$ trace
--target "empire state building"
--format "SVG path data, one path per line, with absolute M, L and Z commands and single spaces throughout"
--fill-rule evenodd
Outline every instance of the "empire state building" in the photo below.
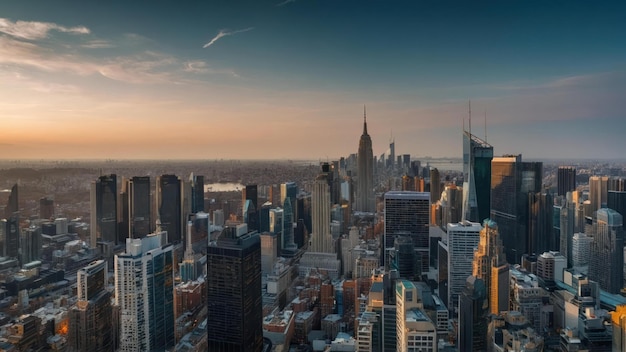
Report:
M 364 108 L 364 114 L 363 133 L 360 138 L 357 159 L 357 196 L 356 209 L 354 210 L 365 212 L 375 212 L 375 206 L 373 188 L 373 160 L 372 141 L 367 131 L 367 127 L 365 107 Z

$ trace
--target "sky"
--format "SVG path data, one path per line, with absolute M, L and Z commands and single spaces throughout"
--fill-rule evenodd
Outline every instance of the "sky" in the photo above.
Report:
M 24 1 L 0 1 L 0 159 L 332 159 L 356 153 L 362 129 L 364 105 L 375 156 L 387 152 L 390 140 L 395 140 L 397 154 L 438 157 L 462 157 L 462 127 L 469 128 L 469 104 L 471 100 L 472 132 L 492 144 L 496 155 L 521 153 L 526 161 L 533 158 L 572 158 L 623 159 L 626 146 L 626 6 L 625 2 L 556 1 L 351 1 L 345 0 L 165 1 Z

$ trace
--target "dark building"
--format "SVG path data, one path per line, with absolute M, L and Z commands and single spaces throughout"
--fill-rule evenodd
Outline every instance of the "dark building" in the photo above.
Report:
M 209 351 L 242 352 L 256 352 L 261 351 L 263 347 L 261 273 L 261 248 L 259 235 L 255 232 L 250 232 L 240 237 L 236 237 L 234 228 L 225 228 L 219 239 L 207 247 L 207 279 L 208 322 L 207 327 Z
M 272 203 L 268 201 L 262 205 L 260 210 L 259 213 L 259 232 L 261 233 L 265 232 L 269 232 L 269 212 L 272 207 Z
M 77 284 L 78 300 L 75 306 L 70 309 L 69 316 L 68 342 L 72 350 L 81 351 L 92 351 L 97 352 L 114 351 L 113 331 L 111 322 L 113 312 L 111 302 L 111 294 L 106 290 L 107 268 L 105 260 L 98 260 L 77 271 Z
M 458 343 L 459 351 L 473 351 L 478 352 L 483 351 L 487 351 L 487 337 L 488 327 L 487 320 L 488 310 L 486 286 L 483 280 L 479 279 L 474 276 L 469 276 L 466 282 L 466 286 L 462 292 L 460 297 L 459 308 L 459 314 Z
M 416 281 L 420 280 L 421 276 L 421 261 L 413 246 L 413 242 L 410 236 L 395 236 L 394 249 L 390 254 L 391 259 L 390 268 L 398 271 L 399 277 L 401 279 Z
M 430 171 L 430 186 L 431 204 L 435 204 L 440 198 L 442 193 L 441 184 L 440 174 L 437 168 L 431 168 Z
M 95 210 L 95 214 L 90 214 L 95 217 L 95 236 L 97 240 L 107 242 L 119 243 L 118 233 L 117 206 L 117 176 L 113 174 L 98 177 L 98 178 L 92 185 L 92 193 L 96 198 L 91 200 L 95 205 L 92 202 L 92 210 Z
M 27 263 L 40 260 L 40 255 L 42 243 L 41 236 L 41 227 L 32 226 L 24 230 L 20 240 L 20 263 L 23 265 Z
M 18 259 L 19 257 L 20 247 L 19 249 L 20 243 L 19 218 L 17 213 L 15 213 L 4 221 L 0 222 L 4 225 L 5 240 L 4 245 L 4 256 Z
M 244 222 L 248 223 L 248 229 L 251 231 L 259 231 L 259 221 L 258 192 L 257 185 L 246 185 L 242 192 L 242 213 L 244 217 Z
M 558 191 L 557 196 L 565 196 L 568 192 L 576 190 L 576 168 L 569 166 L 559 166 L 557 173 L 557 187 Z
M 204 197 L 204 176 L 194 175 L 193 172 L 190 176 L 191 194 L 191 213 L 205 212 Z
M 480 223 L 484 220 L 490 217 L 491 179 L 493 152 L 493 147 L 481 139 L 467 131 L 464 131 L 463 138 L 463 187 L 464 191 L 463 206 L 463 220 Z
M 497 223 L 506 252 L 507 261 L 512 264 L 518 263 L 522 255 L 528 253 L 533 244 L 528 230 L 529 208 L 529 193 L 536 193 L 541 192 L 542 174 L 542 162 L 522 162 L 521 155 L 493 158 L 491 170 L 491 219 Z
M 153 223 L 151 213 L 152 214 L 150 176 L 134 176 L 128 182 L 128 203 L 129 233 L 131 238 L 143 238 L 152 232 Z
M 626 217 L 626 191 L 610 190 L 609 189 L 607 199 L 607 207 L 616 211 L 624 217 Z
M 181 180 L 175 175 L 162 175 L 157 178 L 156 202 L 157 208 L 157 216 L 160 222 L 161 230 L 167 231 L 168 243 L 177 243 L 181 241 L 183 232 L 182 195 L 182 187 Z
M 373 164 L 373 158 L 372 141 L 367 129 L 366 115 L 364 110 L 363 132 L 360 138 L 357 159 L 357 189 L 355 210 L 363 212 L 371 212 L 375 211 L 375 202 L 373 186 L 373 173 L 374 169 Z
M 528 193 L 528 201 L 529 211 L 528 219 L 529 249 L 529 253 L 543 253 L 549 251 L 555 251 L 559 250 L 559 245 L 558 238 L 554 238 L 553 233 L 553 196 L 547 189 L 546 192 Z
M 50 219 L 54 217 L 54 200 L 50 198 L 46 197 L 42 197 L 40 200 L 40 219 Z
M 7 204 L 5 208 L 5 214 L 4 214 L 6 219 L 10 218 L 11 216 L 19 211 L 18 192 L 18 185 L 14 184 L 11 189 L 11 192 L 9 196 Z

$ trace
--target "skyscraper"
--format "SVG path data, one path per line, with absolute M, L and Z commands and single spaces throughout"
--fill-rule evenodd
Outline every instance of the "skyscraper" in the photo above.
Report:
M 439 172 L 437 168 L 431 168 L 430 171 L 430 188 L 431 204 L 435 204 L 441 197 L 442 192 L 441 187 L 440 173 Z
M 263 349 L 261 273 L 261 247 L 259 235 L 255 232 L 250 232 L 237 238 L 233 228 L 225 228 L 218 240 L 209 244 L 207 248 L 207 282 L 208 322 L 207 326 L 209 351 L 224 351 L 259 352 Z
M 557 187 L 559 196 L 565 196 L 567 192 L 576 190 L 576 168 L 569 166 L 559 166 L 557 173 Z
M 460 351 L 468 351 L 483 352 L 487 351 L 487 325 L 488 305 L 487 288 L 483 280 L 474 276 L 469 276 L 460 297 L 459 308 L 459 327 L 458 345 Z
M 509 266 L 505 259 L 504 250 L 498 231 L 498 225 L 492 220 L 488 219 L 483 222 L 483 228 L 480 233 L 480 238 L 478 247 L 474 252 L 473 268 L 472 275 L 477 278 L 483 280 L 485 284 L 489 306 L 490 313 L 495 314 L 509 310 Z
M 427 272 L 429 264 L 429 254 L 430 196 L 429 192 L 414 192 L 392 191 L 384 194 L 384 249 L 383 261 L 386 261 L 387 251 L 393 250 L 395 237 L 399 235 L 408 236 L 412 239 L 415 250 L 420 258 L 422 272 Z M 385 266 L 389 268 L 389 263 L 385 262 Z
M 19 212 L 18 191 L 18 185 L 14 184 L 11 189 L 11 191 L 5 209 L 5 213 L 4 215 L 7 220 L 17 212 Z
M 135 176 L 128 180 L 127 184 L 129 220 L 129 234 L 131 238 L 141 238 L 146 236 L 151 232 L 152 226 L 152 220 L 151 213 L 152 211 L 150 189 L 150 176 Z
M 373 185 L 373 160 L 372 141 L 367 131 L 367 126 L 365 108 L 364 109 L 364 115 L 363 132 L 360 138 L 357 159 L 357 203 L 355 209 L 356 211 L 369 212 L 375 212 L 375 203 Z
M 447 263 L 448 271 L 448 296 L 447 298 L 449 310 L 458 314 L 458 300 L 461 293 L 466 286 L 467 277 L 472 274 L 474 249 L 478 246 L 482 226 L 478 223 L 466 222 L 452 223 L 447 224 L 448 244 L 448 259 Z
M 195 175 L 191 172 L 189 181 L 191 188 L 191 213 L 195 213 L 204 212 L 205 209 L 204 204 L 204 176 Z
M 591 203 L 590 214 L 585 214 L 588 216 L 593 216 L 593 212 L 607 206 L 608 190 L 608 186 L 609 176 L 591 176 L 589 179 L 589 199 Z
M 162 245 L 162 233 L 150 235 L 141 239 L 126 239 L 126 252 L 115 256 L 115 304 L 119 309 L 120 318 L 119 329 L 119 337 L 120 351 L 141 351 L 164 350 L 173 346 L 175 342 L 174 333 L 175 329 L 174 322 L 173 249 L 172 245 Z
M 115 344 L 113 340 L 111 294 L 106 290 L 107 282 L 107 265 L 105 260 L 98 260 L 77 271 L 77 289 L 78 301 L 71 309 L 69 313 L 69 323 L 68 341 L 71 348 L 77 351 L 95 351 L 99 352 L 114 351 Z
M 259 231 L 258 200 L 258 192 L 257 185 L 246 185 L 242 192 L 242 203 L 244 220 L 248 225 L 248 229 L 252 231 Z
M 332 237 L 330 231 L 330 210 L 331 206 L 330 193 L 330 187 L 328 183 L 328 175 L 322 171 L 317 177 L 314 183 L 313 187 L 311 204 L 312 208 L 312 242 L 311 251 L 314 252 L 333 253 Z
M 182 201 L 182 189 L 181 180 L 175 175 L 162 175 L 157 178 L 156 200 L 157 210 L 157 216 L 160 222 L 162 231 L 167 231 L 168 243 L 177 243 L 181 241 L 182 237 L 183 216 Z
M 113 174 L 98 177 L 96 181 L 91 183 L 91 207 L 92 211 L 91 218 L 91 225 L 92 239 L 118 244 L 119 239 L 118 234 L 117 207 L 117 176 Z
M 42 197 L 40 200 L 40 219 L 50 219 L 54 217 L 54 200 L 50 198 L 46 197 Z
M 463 132 L 463 220 L 481 223 L 485 219 L 489 218 L 490 214 L 491 180 L 491 163 L 493 156 L 493 147 L 486 142 L 467 131 Z
M 293 208 L 291 205 L 291 201 L 290 197 L 286 197 L 284 201 L 283 218 L 283 226 L 282 237 L 284 245 L 282 248 L 293 252 L 297 249 L 294 238 L 294 234 Z
M 506 260 L 510 263 L 519 263 L 522 255 L 528 252 L 532 245 L 528 229 L 529 209 L 529 193 L 537 193 L 541 191 L 542 175 L 542 162 L 522 162 L 522 155 L 514 155 L 502 157 L 493 158 L 491 170 L 491 219 L 497 223 L 506 252 Z
M 607 208 L 603 208 L 597 211 L 596 227 L 596 233 L 591 244 L 591 259 L 589 265 L 589 279 L 597 281 L 600 287 L 610 293 L 618 294 L 623 286 L 623 274 L 624 256 L 623 252 L 624 244 L 623 216 L 612 209 Z

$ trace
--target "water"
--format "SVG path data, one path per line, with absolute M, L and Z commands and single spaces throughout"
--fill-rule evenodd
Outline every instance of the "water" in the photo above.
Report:
M 241 191 L 245 186 L 239 183 L 212 183 L 210 184 L 206 184 L 204 185 L 204 189 L 205 193 L 208 192 L 222 192 L 237 191 Z

